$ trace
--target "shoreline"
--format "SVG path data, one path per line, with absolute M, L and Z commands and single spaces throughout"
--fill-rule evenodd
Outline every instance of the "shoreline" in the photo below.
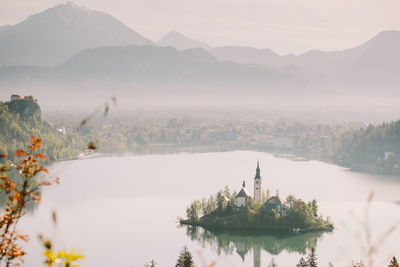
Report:
M 246 231 L 256 233 L 287 233 L 298 234 L 303 233 L 323 231 L 324 232 L 331 232 L 336 228 L 333 226 L 328 226 L 324 228 L 308 229 L 301 229 L 297 228 L 287 229 L 273 229 L 269 228 L 247 227 L 227 227 L 213 226 L 215 225 L 199 222 L 194 222 L 189 220 L 185 220 L 181 219 L 178 224 L 183 225 L 196 226 L 201 227 L 207 230 L 222 231 L 228 231 L 235 232 Z
M 358 173 L 375 174 L 390 177 L 400 177 L 400 173 L 387 171 L 374 167 L 368 165 L 365 169 L 362 166 L 348 165 L 338 163 L 330 159 L 322 157 L 314 157 L 300 151 L 281 150 L 263 149 L 259 149 L 255 146 L 200 146 L 177 146 L 165 144 L 155 144 L 153 145 L 139 146 L 133 151 L 127 151 L 123 153 L 103 152 L 85 153 L 83 152 L 79 155 L 73 158 L 56 160 L 55 162 L 69 160 L 74 160 L 87 159 L 105 156 L 130 156 L 132 155 L 137 156 L 158 154 L 163 155 L 185 153 L 191 153 L 195 154 L 200 153 L 230 152 L 237 151 L 248 151 L 269 153 L 270 154 L 277 158 L 282 158 L 294 161 L 309 161 L 314 160 L 325 163 L 348 169 L 351 171 Z

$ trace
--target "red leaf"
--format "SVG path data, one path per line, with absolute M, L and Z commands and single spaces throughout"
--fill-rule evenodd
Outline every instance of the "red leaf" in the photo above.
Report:
M 88 145 L 88 149 L 91 150 L 95 150 L 98 148 L 92 143 L 94 142 L 90 142 Z
M 19 156 L 24 156 L 25 155 L 25 151 L 21 149 L 20 149 L 16 151 L 16 155 Z

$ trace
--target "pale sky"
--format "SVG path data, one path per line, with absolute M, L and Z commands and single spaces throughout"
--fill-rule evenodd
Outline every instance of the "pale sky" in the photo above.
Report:
M 261 48 L 270 48 L 281 54 L 294 53 L 298 54 L 312 49 L 335 50 L 353 47 L 371 38 L 382 30 L 400 30 L 400 0 L 240 0 L 92 0 L 75 0 L 74 3 L 92 9 L 109 13 L 139 33 L 150 39 L 157 41 L 166 33 L 171 30 L 177 30 L 189 37 L 206 42 L 213 46 L 236 45 L 251 46 Z M 30 15 L 66 1 L 54 0 L 0 0 L 0 25 L 18 23 Z

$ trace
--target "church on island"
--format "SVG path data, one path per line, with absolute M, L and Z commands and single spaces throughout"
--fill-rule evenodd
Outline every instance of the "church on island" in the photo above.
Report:
M 262 188 L 262 178 L 260 172 L 259 160 L 257 163 L 256 173 L 254 179 L 254 188 L 253 199 L 246 187 L 245 181 L 243 181 L 241 190 L 239 192 L 236 196 L 235 200 L 235 204 L 237 208 L 243 208 L 250 205 L 251 201 L 260 202 L 264 201 L 263 193 Z M 268 206 L 272 206 L 275 208 L 279 207 L 279 209 L 281 216 L 286 216 L 288 207 L 286 201 L 281 198 L 277 195 L 278 196 L 272 196 L 267 199 L 263 204 L 264 210 Z M 301 203 L 294 203 L 298 205 Z

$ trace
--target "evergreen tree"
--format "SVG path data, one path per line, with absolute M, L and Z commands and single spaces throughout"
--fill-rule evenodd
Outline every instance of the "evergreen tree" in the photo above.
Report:
M 190 267 L 194 265 L 193 259 L 191 254 L 186 246 L 184 246 L 179 256 L 176 264 L 175 267 Z
M 315 252 L 315 248 L 312 248 L 309 255 L 308 256 L 307 265 L 310 267 L 317 267 L 317 260 Z
M 394 256 L 391 261 L 389 265 L 387 266 L 392 267 L 399 267 L 399 264 L 395 256 Z
M 311 207 L 313 211 L 315 217 L 319 216 L 318 215 L 318 205 L 316 200 L 314 199 L 311 203 Z
M 191 203 L 190 207 L 188 207 L 186 211 L 187 215 L 187 217 L 189 220 L 196 221 L 198 220 L 201 213 L 201 205 L 202 207 L 201 201 L 197 200 Z
M 274 258 L 272 258 L 268 266 L 269 267 L 277 267 L 278 266 Z
M 307 263 L 303 257 L 301 257 L 298 264 L 297 263 L 296 267 L 307 267 L 308 266 Z
M 156 267 L 156 264 L 154 260 L 149 261 L 151 262 L 145 264 L 144 267 Z
M 225 196 L 222 190 L 220 190 L 217 194 L 217 198 L 216 196 L 217 202 L 217 207 L 220 212 L 224 211 L 227 206 L 227 204 Z

